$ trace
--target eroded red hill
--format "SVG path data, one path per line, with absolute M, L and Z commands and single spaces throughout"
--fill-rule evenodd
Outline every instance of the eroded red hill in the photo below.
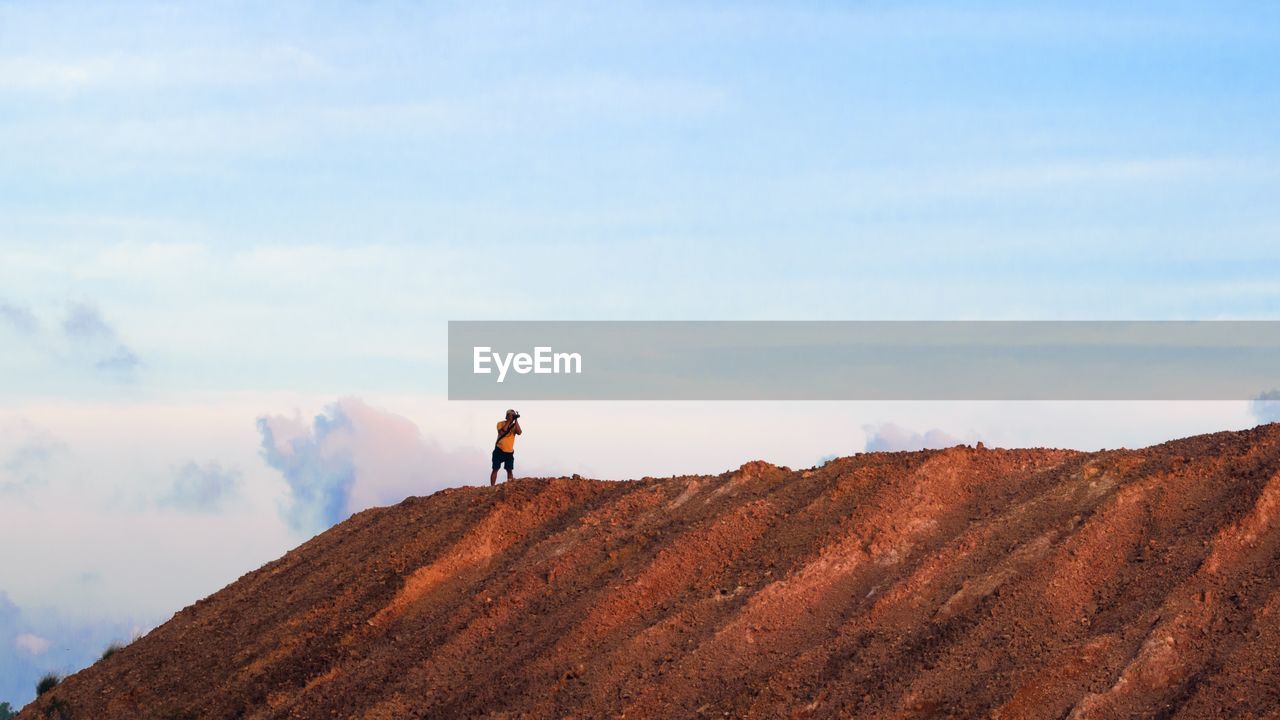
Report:
M 190 608 L 117 654 L 73 676 L 24 711 L 21 719 L 40 717 L 55 702 L 73 718 L 195 718 L 712 717 L 941 717 L 1074 718 L 1275 716 L 1280 701 L 1280 425 L 1198 437 L 1137 451 L 986 450 L 961 447 L 940 451 L 858 455 L 799 472 L 757 461 L 720 476 L 605 482 L 573 478 L 516 481 L 496 488 L 461 488 L 361 513 Z

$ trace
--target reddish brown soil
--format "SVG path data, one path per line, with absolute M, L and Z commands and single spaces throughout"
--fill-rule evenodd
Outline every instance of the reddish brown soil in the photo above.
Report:
M 151 718 L 757 717 L 998 718 L 1275 717 L 1280 713 L 1280 425 L 1186 439 L 1139 451 L 990 450 L 960 447 L 939 451 L 859 455 L 798 472 L 756 461 L 726 475 L 616 482 L 561 477 L 451 490 L 359 514 L 190 608 L 127 648 L 68 679 L 22 713 L 22 720 L 40 717 L 56 702 L 72 719 Z

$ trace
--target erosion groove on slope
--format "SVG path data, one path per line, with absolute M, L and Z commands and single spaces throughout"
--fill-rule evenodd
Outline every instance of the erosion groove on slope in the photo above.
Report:
M 55 701 L 74 718 L 695 717 L 939 717 L 1063 718 L 1260 716 L 1276 709 L 1280 695 L 1280 428 L 1267 425 L 1250 431 L 1195 437 L 1137 451 L 996 450 L 969 448 L 853 456 L 800 472 L 755 461 L 725 475 L 613 482 L 563 478 L 518 481 L 495 488 L 460 488 L 362 513 L 183 611 L 145 637 L 71 678 L 24 710 L 22 719 L 43 717 Z

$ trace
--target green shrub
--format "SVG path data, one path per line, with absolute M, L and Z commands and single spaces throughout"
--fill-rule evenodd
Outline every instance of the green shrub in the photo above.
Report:
M 47 673 L 39 680 L 36 686 L 37 697 L 51 690 L 59 684 L 61 677 L 55 673 Z
M 9 720 L 14 717 L 16 713 L 9 702 L 0 702 L 0 720 Z

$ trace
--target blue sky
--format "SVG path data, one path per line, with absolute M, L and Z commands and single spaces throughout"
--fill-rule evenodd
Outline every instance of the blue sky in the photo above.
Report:
M 1280 294 L 1280 133 L 1280 7 L 1267 2 L 1025 3 L 405 3 L 0 3 L 0 544 L 23 549 L 0 559 L 0 650 L 1 700 L 25 702 L 40 669 L 73 670 L 96 656 L 105 637 L 146 629 L 333 520 L 298 498 L 357 508 L 468 481 L 500 408 L 444 401 L 444 329 L 448 319 L 1053 319 L 1275 318 Z M 620 477 L 727 469 L 755 457 L 798 465 L 849 452 L 956 441 L 1108 447 L 1251 424 L 1262 418 L 1245 404 L 729 404 L 641 404 L 627 411 L 621 447 L 601 430 L 616 410 L 596 404 L 535 405 L 521 455 L 524 471 Z

